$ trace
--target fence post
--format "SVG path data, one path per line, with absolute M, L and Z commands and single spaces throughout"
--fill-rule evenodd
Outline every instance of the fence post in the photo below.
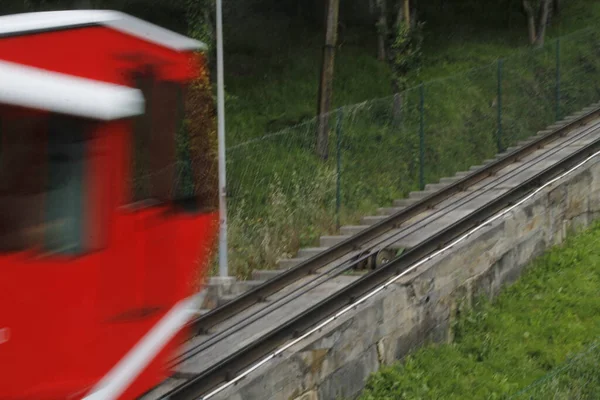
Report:
M 556 82 L 555 105 L 556 109 L 555 114 L 556 121 L 560 121 L 560 86 L 561 82 L 560 61 L 560 38 L 557 38 L 556 47 Z
M 395 128 L 401 126 L 402 122 L 402 94 L 397 92 L 395 92 L 393 97 L 392 114 L 392 123 Z
M 420 89 L 420 120 L 419 143 L 419 184 L 420 190 L 424 190 L 425 186 L 424 169 L 424 154 L 425 150 L 424 148 L 425 144 L 424 135 L 424 99 L 425 95 L 424 86 L 421 82 Z
M 336 128 L 336 159 L 337 163 L 336 168 L 336 226 L 338 230 L 340 227 L 340 221 L 341 199 L 341 159 L 342 153 L 341 149 L 342 129 L 343 112 L 343 108 L 339 107 L 337 115 Z
M 497 66 L 497 131 L 496 135 L 497 145 L 497 150 L 500 154 L 504 149 L 502 143 L 502 108 L 502 98 L 503 64 L 503 60 L 499 58 Z

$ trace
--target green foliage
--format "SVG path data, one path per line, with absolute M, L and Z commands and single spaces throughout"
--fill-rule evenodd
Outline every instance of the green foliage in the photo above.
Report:
M 498 33 L 496 21 L 487 21 L 481 26 L 464 26 L 467 11 L 480 6 L 478 2 L 465 3 L 460 15 L 449 12 L 446 24 L 429 22 L 423 38 L 422 67 L 408 72 L 406 82 L 412 86 L 425 77 L 425 160 L 424 167 L 425 183 L 431 183 L 495 156 L 498 113 L 497 84 L 498 56 L 505 57 L 503 68 L 502 145 L 511 146 L 551 124 L 556 118 L 556 41 L 547 40 L 546 47 L 532 51 L 522 34 Z M 280 189 L 290 201 L 299 194 L 295 187 L 298 183 L 310 189 L 315 174 L 336 170 L 336 112 L 330 116 L 330 160 L 324 164 L 314 156 L 315 135 L 314 104 L 306 101 L 316 94 L 321 37 L 284 18 L 274 22 L 262 15 L 256 24 L 272 26 L 273 31 L 237 31 L 228 40 L 228 92 L 232 95 L 227 100 L 229 205 L 235 219 L 242 216 L 234 210 L 243 202 L 245 217 L 266 220 L 273 211 L 268 208 L 271 184 L 277 173 Z M 382 97 L 389 93 L 392 77 L 389 65 L 375 60 L 374 32 L 348 29 L 336 56 L 336 73 L 334 95 L 337 104 L 379 98 L 344 107 L 340 142 L 341 224 L 356 224 L 360 216 L 374 214 L 378 207 L 390 206 L 392 201 L 418 189 L 419 164 L 419 90 L 409 89 L 395 96 Z M 563 117 L 600 99 L 600 36 L 592 29 L 562 37 L 560 70 L 561 84 L 560 112 Z M 328 200 L 315 219 L 299 219 L 292 230 L 278 230 L 293 239 L 280 238 L 280 258 L 292 255 L 303 245 L 316 246 L 319 235 L 332 233 L 335 210 L 336 183 L 333 179 L 322 193 Z M 565 3 L 561 16 L 562 30 L 574 30 L 600 17 L 600 3 Z M 262 253 L 260 237 L 237 232 L 229 234 L 237 247 L 255 248 L 254 253 Z M 251 264 L 261 269 L 272 267 L 278 255 L 251 257 L 261 262 Z M 244 263 L 241 252 L 233 249 L 230 259 L 245 271 L 241 275 L 247 276 L 248 263 Z M 454 28 L 449 21 L 459 21 L 464 24 Z M 489 25 L 496 30 L 488 36 Z M 550 30 L 549 37 L 556 36 L 556 31 Z
M 418 22 L 412 30 L 406 23 L 402 22 L 398 24 L 395 34 L 392 38 L 392 42 L 390 46 L 390 62 L 394 75 L 395 91 L 403 91 L 408 87 L 409 81 L 408 74 L 412 72 L 414 75 L 418 75 L 422 61 L 422 49 L 424 22 Z
M 412 87 L 425 80 L 425 178 L 428 183 L 494 156 L 497 112 L 495 59 L 513 54 L 515 49 L 528 47 L 520 1 L 434 0 L 418 3 L 418 19 L 427 23 L 427 30 L 397 36 L 395 65 L 376 61 L 376 33 L 365 1 L 342 2 L 340 39 L 336 54 L 334 89 L 334 107 L 355 103 L 344 108 L 341 145 L 341 223 L 355 223 L 361 214 L 370 213 L 417 188 L 419 168 L 419 91 L 408 90 L 393 98 L 390 82 L 399 76 L 401 87 Z M 225 68 L 229 198 L 233 226 L 240 221 L 271 221 L 268 230 L 283 235 L 277 245 L 261 239 L 256 230 L 231 229 L 232 262 L 239 266 L 240 275 L 248 276 L 248 265 L 259 268 L 271 267 L 278 256 L 291 255 L 301 245 L 314 245 L 318 235 L 334 231 L 335 179 L 315 184 L 314 176 L 325 176 L 336 169 L 335 114 L 331 120 L 330 159 L 326 165 L 314 158 L 314 121 L 323 36 L 320 2 L 261 0 L 224 0 Z M 598 22 L 600 1 L 574 0 L 563 3 L 560 18 L 554 20 L 548 32 L 548 45 L 540 51 L 512 56 L 505 60 L 504 75 L 503 145 L 508 146 L 554 121 L 555 44 L 550 39 Z M 91 6 L 123 10 L 212 44 L 214 2 L 206 0 L 93 0 Z M 580 34 L 562 42 L 562 116 L 597 100 L 600 67 L 597 36 Z M 184 142 L 197 141 L 192 159 L 208 154 L 194 169 L 206 173 L 205 187 L 213 187 L 216 168 L 214 164 L 216 144 L 212 91 L 207 77 L 187 106 L 190 136 Z M 285 195 L 286 203 L 311 206 L 316 217 L 296 219 L 292 229 L 274 226 L 287 218 L 270 218 L 275 209 L 269 209 L 275 188 Z M 4 12 L 28 5 L 29 9 L 71 8 L 73 0 L 15 0 L 1 6 Z M 311 193 L 314 185 L 322 188 L 315 203 L 306 198 L 298 186 Z M 183 169 L 189 175 L 189 164 Z
M 597 398 L 600 393 L 600 377 L 598 373 L 600 325 L 600 250 L 597 245 L 600 238 L 600 224 L 595 224 L 589 231 L 571 238 L 561 247 L 554 248 L 531 265 L 517 283 L 503 291 L 494 302 L 480 298 L 471 310 L 462 313 L 453 325 L 455 335 L 453 344 L 425 346 L 406 358 L 403 363 L 385 368 L 371 377 L 362 396 L 361 400 L 388 399 L 453 399 L 470 398 L 503 399 L 513 395 L 520 399 Z
M 331 212 L 333 197 L 331 193 L 335 176 L 330 169 L 322 168 L 315 171 L 308 182 L 293 172 L 286 177 L 287 182 L 284 186 L 282 178 L 276 173 L 266 189 L 267 197 L 263 206 L 268 207 L 269 213 L 256 214 L 256 205 L 249 210 L 247 204 L 242 201 L 233 208 L 230 215 L 229 235 L 230 239 L 229 243 L 231 258 L 230 267 L 238 277 L 248 278 L 252 270 L 259 269 L 272 265 L 290 249 L 314 240 L 319 233 L 331 229 L 334 223 Z M 301 226 L 310 229 L 297 229 Z
M 186 0 L 186 17 L 188 24 L 188 35 L 205 43 L 208 47 L 207 54 L 212 54 L 214 50 L 214 27 L 211 16 L 214 15 L 215 9 L 214 1 L 204 0 Z

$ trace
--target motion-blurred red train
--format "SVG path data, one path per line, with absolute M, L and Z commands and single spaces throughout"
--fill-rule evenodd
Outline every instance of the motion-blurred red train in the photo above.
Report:
M 79 10 L 20 14 L 0 17 L 0 399 L 61 399 L 72 398 L 107 399 L 136 398 L 166 377 L 166 361 L 186 332 L 185 325 L 193 317 L 194 283 L 206 267 L 209 249 L 217 231 L 217 214 L 203 207 L 200 197 L 177 186 L 177 133 L 183 118 L 183 100 L 186 90 L 205 68 L 201 52 L 204 44 L 120 12 Z

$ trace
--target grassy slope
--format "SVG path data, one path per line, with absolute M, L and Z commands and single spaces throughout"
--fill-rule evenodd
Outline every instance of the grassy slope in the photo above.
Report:
M 231 269 L 239 276 L 247 276 L 251 270 L 272 267 L 280 257 L 293 254 L 300 246 L 315 246 L 320 235 L 335 232 L 336 169 L 334 139 L 330 140 L 332 158 L 324 164 L 314 156 L 314 116 L 322 35 L 311 26 L 300 26 L 285 16 L 255 17 L 242 28 L 231 29 L 227 42 L 228 146 L 286 128 L 285 132 L 228 151 L 231 213 L 230 234 Z M 411 83 L 425 82 L 425 124 L 424 177 L 427 184 L 476 164 L 496 154 L 497 111 L 496 106 L 497 68 L 493 60 L 505 56 L 503 99 L 503 145 L 509 146 L 555 121 L 555 44 L 551 38 L 593 24 L 600 15 L 600 6 L 588 0 L 573 0 L 565 4 L 560 21 L 551 28 L 546 48 L 532 52 L 528 49 L 522 17 L 516 16 L 510 24 L 498 9 L 459 9 L 426 13 L 425 63 L 420 75 L 411 75 Z M 342 126 L 341 160 L 341 223 L 356 223 L 358 218 L 419 187 L 419 92 L 413 89 L 403 95 L 402 117 L 399 125 L 392 123 L 389 68 L 373 57 L 375 47 L 372 29 L 342 33 L 337 55 L 334 97 L 336 106 L 370 100 L 356 107 L 345 108 Z M 600 61 L 597 35 L 578 34 L 574 39 L 562 41 L 562 111 L 565 115 L 588 105 L 600 97 Z M 448 16 L 437 22 L 438 15 Z
M 308 27 L 298 27 L 282 16 L 278 24 L 270 21 L 276 33 L 272 35 L 257 27 L 250 32 L 242 31 L 229 40 L 229 49 L 226 61 L 229 67 L 227 77 L 227 91 L 230 96 L 227 103 L 228 131 L 230 143 L 235 144 L 247 139 L 292 126 L 314 117 L 316 110 L 322 35 Z M 359 32 L 352 35 L 347 44 L 343 41 L 336 55 L 336 69 L 334 102 L 336 106 L 354 103 L 388 95 L 390 90 L 390 73 L 387 66 L 373 58 L 368 49 L 373 47 L 372 40 L 360 38 Z M 253 38 L 248 44 L 247 35 Z
M 228 131 L 230 144 L 278 130 L 315 116 L 321 56 L 322 33 L 309 26 L 301 26 L 284 16 L 259 17 L 255 15 L 245 28 L 235 26 L 227 40 L 227 91 L 230 96 L 227 103 Z M 448 13 L 429 12 L 426 16 L 427 20 L 423 67 L 419 75 L 409 76 L 413 84 L 455 74 L 490 62 L 527 46 L 525 21 L 521 15 L 514 12 L 510 23 L 498 19 L 495 8 L 486 12 L 487 2 L 480 7 L 453 10 L 449 17 L 438 20 L 439 16 L 447 17 Z M 375 38 L 371 29 L 342 33 L 336 56 L 336 72 L 334 84 L 334 101 L 336 107 L 391 95 L 389 67 L 375 59 Z M 600 15 L 600 3 L 592 0 L 573 0 L 565 2 L 561 17 L 548 31 L 548 40 L 597 23 Z M 270 30 L 263 29 L 268 24 Z
M 597 245 L 600 240 L 600 224 L 596 224 L 591 230 L 569 239 L 563 247 L 555 248 L 535 262 L 517 283 L 503 292 L 494 303 L 482 301 L 457 321 L 455 340 L 453 344 L 424 347 L 405 359 L 405 363 L 385 368 L 372 376 L 361 400 L 388 399 L 420 399 L 504 398 L 521 390 L 559 367 L 571 356 L 587 349 L 600 339 L 600 250 Z M 557 379 L 547 381 L 541 387 L 518 398 L 527 399 L 531 394 L 535 399 L 556 398 L 598 398 L 600 394 L 600 375 L 598 371 L 598 349 L 589 358 L 573 362 Z

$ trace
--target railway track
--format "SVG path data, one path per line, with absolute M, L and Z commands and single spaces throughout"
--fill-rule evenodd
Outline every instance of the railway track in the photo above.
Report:
M 314 326 L 392 277 L 400 274 L 416 262 L 425 258 L 500 211 L 510 206 L 533 190 L 600 150 L 600 106 L 594 105 L 540 133 L 519 147 L 498 155 L 495 160 L 416 202 L 401 209 L 402 201 L 397 202 L 398 211 L 362 231 L 202 316 L 192 323 L 198 335 L 184 344 L 182 351 L 171 363 L 177 374 L 144 398 L 193 399 L 202 398 L 221 385 L 228 382 L 283 344 L 306 333 Z M 355 270 L 367 268 L 363 275 L 350 274 Z

